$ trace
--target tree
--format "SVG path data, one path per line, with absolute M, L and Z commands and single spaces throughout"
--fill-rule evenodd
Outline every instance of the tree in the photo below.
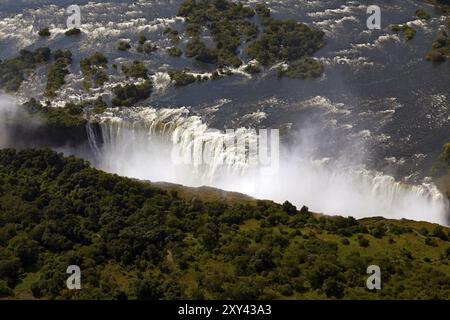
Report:
M 331 278 L 327 278 L 324 282 L 322 288 L 328 298 L 334 297 L 339 299 L 343 297 L 344 295 L 344 285 L 340 282 L 335 279 Z
M 288 214 L 291 215 L 293 215 L 297 213 L 297 208 L 288 201 L 285 201 L 282 206 L 284 211 Z

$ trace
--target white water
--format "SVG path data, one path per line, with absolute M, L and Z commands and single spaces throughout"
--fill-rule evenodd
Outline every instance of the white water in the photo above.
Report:
M 242 136 L 250 140 L 257 139 L 256 131 L 246 129 L 238 129 L 234 134 L 210 131 L 198 116 L 189 116 L 188 109 L 169 109 L 135 108 L 122 110 L 117 109 L 98 116 L 95 120 L 101 122 L 103 144 L 99 145 L 93 131 L 89 129 L 91 146 L 96 153 L 99 161 L 98 166 L 107 171 L 130 177 L 155 181 L 164 181 L 193 186 L 208 185 L 231 191 L 238 191 L 259 198 L 271 199 L 278 202 L 288 200 L 298 206 L 307 205 L 311 210 L 328 214 L 352 215 L 358 218 L 372 216 L 383 216 L 389 218 L 405 218 L 447 224 L 448 201 L 431 182 L 413 186 L 397 181 L 392 177 L 378 172 L 366 170 L 363 165 L 349 165 L 347 161 L 325 159 L 321 161 L 315 159 L 307 152 L 302 152 L 303 145 L 298 146 L 298 152 L 290 150 L 288 155 L 281 153 L 279 171 L 269 174 L 247 157 L 237 155 L 236 149 L 223 149 L 224 140 Z M 201 161 L 201 153 L 202 147 L 213 155 L 213 161 L 207 164 Z M 173 161 L 173 150 L 189 162 Z

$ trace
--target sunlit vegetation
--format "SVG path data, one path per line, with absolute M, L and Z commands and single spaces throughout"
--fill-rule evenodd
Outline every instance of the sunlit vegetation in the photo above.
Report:
M 304 57 L 310 56 L 324 45 L 323 38 L 323 33 L 320 31 L 313 30 L 304 24 L 291 20 L 280 21 L 271 18 L 267 18 L 264 23 L 265 30 L 262 36 L 256 41 L 249 46 L 248 51 L 249 56 L 257 60 L 264 65 L 270 65 L 279 61 L 294 61 Z
M 450 38 L 448 34 L 448 32 L 443 29 L 439 30 L 437 35 L 432 45 L 432 50 L 427 54 L 426 59 L 432 62 L 443 62 L 447 60 L 447 58 L 450 58 Z M 446 29 L 450 30 L 450 27 Z
M 163 33 L 163 34 L 167 35 L 170 40 L 171 41 L 173 45 L 178 45 L 180 41 L 179 33 L 178 31 L 171 28 L 166 28 Z
M 42 37 L 49 37 L 51 35 L 50 31 L 48 27 L 44 28 L 40 30 L 39 29 L 38 35 Z
M 32 99 L 23 105 L 23 106 L 31 115 L 38 116 L 48 124 L 69 127 L 84 125 L 86 121 L 84 117 L 84 104 L 76 104 L 71 102 L 67 103 L 64 107 L 53 107 L 45 106 L 41 105 L 38 101 L 33 98 Z
M 130 43 L 128 41 L 122 40 L 117 43 L 117 49 L 121 51 L 128 51 L 131 47 Z
M 182 197 L 178 191 L 160 189 L 150 184 L 109 174 L 90 168 L 86 161 L 70 157 L 66 158 L 52 151 L 29 149 L 21 151 L 6 149 L 0 151 L 0 296 L 11 297 L 19 293 L 27 293 L 32 297 L 50 299 L 340 299 L 448 299 L 450 287 L 450 254 L 449 229 L 422 222 L 385 220 L 381 218 L 357 220 L 353 218 L 319 216 L 304 207 L 300 210 L 288 203 L 280 205 L 267 201 L 236 201 L 232 203 L 222 200 L 209 201 L 200 193 L 193 197 Z M 67 265 L 78 264 L 82 271 L 82 290 L 68 290 L 65 285 Z M 368 265 L 379 265 L 382 271 L 382 290 L 369 291 L 366 287 Z
M 173 57 L 179 57 L 183 54 L 182 50 L 176 47 L 170 47 L 172 48 L 168 48 L 167 51 L 168 54 Z
M 107 66 L 108 60 L 101 52 L 96 52 L 91 56 L 80 60 L 80 68 L 82 72 L 83 76 L 83 87 L 86 91 L 93 87 L 99 87 L 108 81 Z
M 415 13 L 415 14 L 419 19 L 424 20 L 429 20 L 431 17 L 431 15 L 424 10 L 422 9 L 417 9 Z
M 189 70 L 177 70 L 169 72 L 169 75 L 175 86 L 178 87 L 186 86 L 197 81 L 197 78 L 193 75 L 189 73 Z
M 250 74 L 256 74 L 261 72 L 261 67 L 260 69 L 259 65 L 255 64 L 251 64 L 247 65 L 244 69 L 244 71 Z
M 186 34 L 191 38 L 187 44 L 185 52 L 186 57 L 190 57 L 202 62 L 216 64 L 219 68 L 228 66 L 237 67 L 241 65 L 242 61 L 238 54 L 238 48 L 244 43 L 248 43 L 247 53 L 250 58 L 255 59 L 264 66 L 268 66 L 280 61 L 294 61 L 313 54 L 324 45 L 322 32 L 310 28 L 306 25 L 293 20 L 278 20 L 271 18 L 270 11 L 265 5 L 259 4 L 253 8 L 229 1 L 221 0 L 208 0 L 200 2 L 192 0 L 185 0 L 179 7 L 178 15 L 186 18 Z M 211 34 L 214 40 L 215 47 L 208 47 L 202 40 L 202 28 L 206 28 Z M 255 13 L 263 27 L 261 32 L 253 20 Z
M 65 33 L 66 36 L 70 36 L 77 35 L 81 34 L 81 30 L 77 28 L 74 28 L 67 30 Z
M 151 80 L 147 80 L 142 83 L 138 84 L 133 84 L 119 85 L 113 88 L 113 92 L 115 96 L 112 100 L 112 104 L 115 106 L 121 106 L 130 107 L 137 102 L 149 98 L 151 94 L 153 88 L 153 84 Z
M 65 76 L 70 73 L 68 69 L 72 61 L 72 55 L 71 51 L 67 50 L 67 51 L 58 50 L 53 53 L 53 58 L 55 61 L 49 69 L 47 78 L 47 82 L 44 95 L 48 98 L 52 99 L 52 98 L 56 97 L 56 91 L 61 88 L 61 86 L 65 84 Z
M 149 54 L 158 50 L 158 47 L 150 42 L 149 42 L 145 36 L 141 35 L 138 40 L 138 45 L 136 49 L 138 53 L 144 53 Z
M 138 44 L 141 45 L 143 45 L 147 40 L 147 38 L 143 35 L 141 35 L 138 40 Z
M 50 61 L 52 56 L 49 48 L 45 47 L 43 48 L 39 48 L 32 52 L 27 50 L 21 50 L 18 57 L 6 60 L 0 63 L 0 88 L 10 92 L 14 92 L 18 90 L 20 86 L 30 72 L 40 65 Z
M 403 25 L 393 25 L 391 26 L 391 30 L 395 32 L 402 32 L 403 34 L 404 39 L 407 41 L 409 41 L 413 39 L 417 31 L 413 28 L 412 27 L 405 24 Z
M 278 76 L 285 76 L 289 78 L 297 79 L 316 78 L 320 77 L 323 73 L 324 69 L 323 65 L 317 60 L 309 57 L 306 57 L 295 61 L 292 63 L 284 70 L 281 66 L 277 72 Z
M 142 78 L 147 79 L 148 77 L 148 71 L 144 64 L 142 62 L 138 61 L 133 61 L 132 63 L 128 64 L 123 64 L 121 67 L 122 71 L 127 77 L 138 78 Z

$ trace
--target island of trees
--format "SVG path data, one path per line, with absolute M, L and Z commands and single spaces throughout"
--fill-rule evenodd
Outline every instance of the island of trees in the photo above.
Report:
M 292 66 L 291 71 L 279 73 L 279 75 L 288 75 L 292 78 L 304 78 L 321 76 L 324 68 L 319 66 L 320 62 L 313 62 L 311 56 L 324 45 L 323 32 L 313 29 L 302 23 L 292 20 L 278 20 L 271 17 L 270 9 L 262 4 L 257 4 L 254 8 L 230 1 L 220 0 L 208 0 L 202 1 L 186 0 L 181 3 L 177 14 L 186 19 L 186 34 L 189 38 L 184 55 L 189 58 L 194 58 L 201 62 L 215 65 L 219 68 L 228 67 L 240 67 L 243 62 L 238 53 L 239 48 L 244 47 L 249 58 L 257 60 L 262 66 L 271 66 L 278 62 L 286 62 Z M 202 40 L 203 30 L 207 30 L 212 35 L 215 46 L 210 48 Z M 167 29 L 165 33 L 171 38 L 174 44 L 179 43 L 178 30 Z M 168 53 L 174 56 L 180 56 L 183 52 L 178 48 L 173 46 Z M 248 70 L 252 73 L 258 73 L 259 67 L 249 66 Z M 260 29 L 255 21 L 255 16 L 261 27 Z

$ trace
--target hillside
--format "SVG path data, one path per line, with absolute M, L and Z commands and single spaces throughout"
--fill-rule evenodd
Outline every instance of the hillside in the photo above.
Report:
M 300 211 L 287 202 L 281 205 L 266 201 L 227 201 L 217 198 L 213 201 L 183 196 L 182 187 L 166 185 L 164 190 L 154 185 L 105 173 L 92 168 L 83 160 L 63 156 L 47 149 L 29 149 L 18 152 L 12 149 L 0 150 L 0 294 L 3 298 L 122 299 L 314 299 L 341 298 L 350 299 L 448 299 L 450 295 L 450 252 L 449 229 L 428 223 L 403 220 L 399 221 L 376 218 L 357 220 L 350 218 L 324 216 L 311 213 L 305 206 Z M 382 269 L 382 290 L 370 291 L 365 288 L 366 268 L 374 263 Z M 82 271 L 82 290 L 69 291 L 65 286 L 67 265 L 78 264 Z

